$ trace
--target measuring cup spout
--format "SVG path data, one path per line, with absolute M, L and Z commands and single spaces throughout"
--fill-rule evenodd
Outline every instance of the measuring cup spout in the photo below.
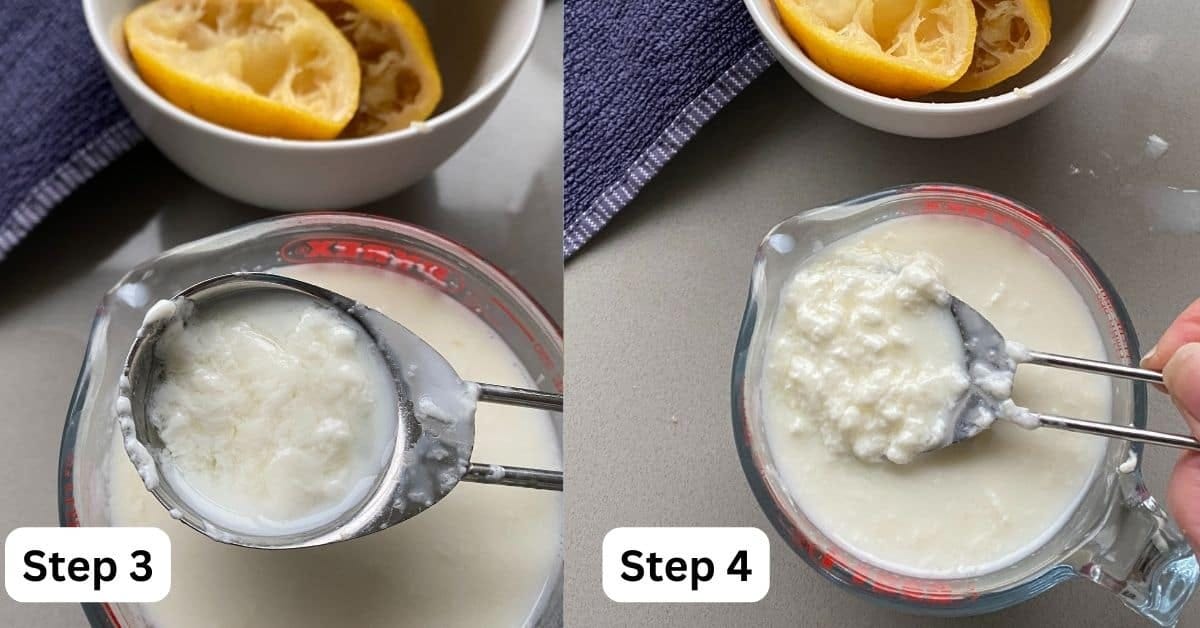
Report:
M 1142 484 L 1139 472 L 1120 477 L 1120 489 L 1124 497 L 1112 503 L 1103 529 L 1073 556 L 1071 562 L 1079 575 L 1100 585 L 1121 597 L 1123 602 L 1134 611 L 1161 626 L 1174 626 L 1196 587 L 1200 572 L 1195 555 L 1181 532 Z

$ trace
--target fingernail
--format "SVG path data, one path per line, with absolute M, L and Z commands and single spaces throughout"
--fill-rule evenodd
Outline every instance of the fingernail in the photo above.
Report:
M 1189 343 L 1179 348 L 1171 358 L 1164 369 L 1164 379 L 1167 388 L 1180 410 L 1192 421 L 1196 421 L 1196 417 L 1200 415 L 1200 343 Z
M 1153 358 L 1157 351 L 1157 345 L 1155 345 L 1141 358 L 1139 364 L 1145 369 L 1147 364 Z

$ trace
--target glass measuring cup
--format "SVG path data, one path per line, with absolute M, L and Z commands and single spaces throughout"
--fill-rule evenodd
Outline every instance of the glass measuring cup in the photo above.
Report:
M 83 364 L 68 411 L 60 453 L 58 491 L 61 526 L 109 525 L 107 470 L 115 425 L 113 406 L 122 362 L 149 304 L 213 275 L 311 263 L 342 263 L 379 268 L 412 277 L 454 298 L 479 316 L 505 342 L 540 389 L 562 391 L 563 347 L 561 331 L 533 300 L 506 274 L 463 246 L 425 229 L 394 220 L 339 212 L 294 214 L 260 221 L 174 248 L 136 267 L 105 295 L 93 324 Z M 562 626 L 562 580 L 561 539 L 547 539 L 560 553 L 526 624 L 539 628 L 556 628 Z M 84 604 L 84 611 L 92 626 L 139 628 L 151 625 L 141 606 L 133 604 Z M 555 432 L 561 436 L 560 417 L 551 415 Z
M 838 584 L 888 607 L 921 614 L 951 616 L 983 614 L 1023 602 L 1070 578 L 1086 578 L 1119 595 L 1127 606 L 1163 626 L 1173 624 L 1196 586 L 1200 571 L 1189 545 L 1145 487 L 1139 469 L 1123 474 L 1116 469 L 1132 450 L 1140 454 L 1141 446 L 1109 440 L 1101 466 L 1078 506 L 1059 532 L 1036 551 L 1007 568 L 970 578 L 934 579 L 900 575 L 864 562 L 831 541 L 806 516 L 791 497 L 773 463 L 764 427 L 760 389 L 766 347 L 782 287 L 799 263 L 829 243 L 885 220 L 916 214 L 948 214 L 986 221 L 1018 236 L 1048 257 L 1067 277 L 1083 297 L 1101 331 L 1108 362 L 1135 364 L 1138 344 L 1123 303 L 1105 276 L 1079 245 L 1036 213 L 1010 200 L 978 189 L 952 185 L 927 184 L 892 189 L 854 200 L 805 212 L 774 227 L 760 245 L 753 269 L 750 292 L 738 340 L 732 376 L 732 411 L 736 445 L 749 483 L 768 518 L 790 546 L 815 570 Z M 1146 386 L 1112 378 L 1114 422 L 1146 426 Z

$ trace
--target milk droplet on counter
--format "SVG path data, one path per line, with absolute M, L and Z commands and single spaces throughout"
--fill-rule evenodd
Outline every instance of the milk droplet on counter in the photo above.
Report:
M 1152 231 L 1181 234 L 1200 233 L 1200 190 L 1170 186 L 1162 186 L 1143 190 L 1143 201 L 1150 209 L 1152 217 Z
M 1155 161 L 1165 155 L 1169 148 L 1169 143 L 1161 137 L 1156 134 L 1151 134 L 1146 138 L 1145 147 L 1145 152 L 1146 156 Z

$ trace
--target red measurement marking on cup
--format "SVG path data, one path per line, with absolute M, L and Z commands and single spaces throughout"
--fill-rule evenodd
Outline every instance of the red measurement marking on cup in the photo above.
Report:
M 1067 234 L 1038 214 L 1001 197 L 976 191 L 934 185 L 925 187 L 925 191 L 939 191 L 976 196 L 999 205 L 1012 212 L 1018 214 L 1020 218 L 967 202 L 932 199 L 924 201 L 921 208 L 921 213 L 961 215 L 989 221 L 1026 239 L 1032 236 L 1036 230 L 1027 223 L 1032 222 L 1051 234 L 1077 258 L 1089 259 L 1087 255 Z M 1131 362 L 1133 358 L 1126 339 L 1127 333 L 1106 288 L 1106 282 L 1092 272 L 1088 265 L 1084 264 L 1084 270 L 1088 282 L 1107 320 L 1109 334 L 1117 354 L 1122 361 Z
M 73 453 L 67 453 L 62 465 L 63 485 L 63 505 L 66 512 L 66 520 L 64 524 L 67 527 L 81 527 L 75 501 L 73 477 L 74 469 L 74 458 Z M 110 604 L 105 603 L 99 605 L 113 628 L 122 628 L 122 624 L 118 619 L 113 608 Z
M 490 303 L 504 313 L 511 322 L 517 326 L 530 343 L 540 362 L 550 373 L 560 372 L 560 367 L 543 344 L 539 342 L 527 327 L 499 298 L 493 297 Z M 563 392 L 563 381 L 561 375 L 557 375 L 552 383 L 557 391 Z
M 493 298 L 492 303 L 506 314 L 525 336 L 530 342 L 543 365 L 548 368 L 555 368 L 557 365 L 547 350 L 534 336 L 519 318 L 498 298 Z
M 1100 301 L 1101 307 L 1105 313 L 1109 329 L 1109 336 L 1114 340 L 1114 347 L 1120 359 L 1125 362 L 1136 362 L 1131 354 L 1126 338 L 1126 334 L 1121 321 L 1117 315 L 1114 304 L 1108 294 L 1102 290 L 1098 290 L 1096 296 Z M 1091 278 L 1094 283 L 1095 278 Z
M 280 259 L 286 263 L 293 264 L 338 262 L 370 266 L 417 276 L 436 285 L 444 291 L 452 293 L 460 289 L 463 283 L 457 272 L 416 251 L 383 242 L 350 238 L 305 238 L 288 242 L 279 251 Z
M 73 452 L 66 454 L 62 466 L 62 482 L 63 480 L 62 492 L 63 506 L 66 513 L 66 520 L 65 525 L 69 527 L 79 527 L 79 522 L 74 495 L 73 472 Z
M 924 201 L 921 209 L 922 213 L 926 213 L 964 216 L 989 222 L 1025 238 L 1030 237 L 1033 233 L 1033 228 L 1018 218 L 999 212 L 983 206 L 965 202 L 932 199 Z M 1007 208 L 1020 211 L 1020 208 L 1004 203 Z M 1000 199 L 993 197 L 987 197 L 994 202 L 1003 203 Z
M 797 530 L 794 534 L 794 540 L 814 563 L 824 570 L 856 587 L 877 595 L 896 598 L 926 605 L 950 605 L 978 598 L 978 592 L 972 588 L 965 592 L 957 592 L 947 583 L 889 573 L 879 568 L 833 550 L 823 550 Z
M 767 480 L 763 485 L 771 500 L 780 507 L 781 522 L 775 522 L 775 527 L 788 536 L 789 545 L 797 550 L 798 554 L 816 568 L 838 581 L 873 595 L 895 598 L 926 606 L 946 606 L 959 604 L 978 598 L 978 592 L 973 588 L 956 591 L 946 584 L 937 581 L 908 577 L 890 573 L 845 553 L 833 546 L 827 549 L 813 540 L 786 514 L 788 508 L 784 505 L 789 499 L 775 482 Z M 753 447 L 750 454 L 759 476 L 765 478 L 771 475 L 764 471 L 767 467 L 766 452 Z M 743 398 L 738 429 L 745 433 L 745 438 L 750 439 L 749 413 Z M 826 541 L 823 546 L 833 545 Z
M 550 372 L 557 373 L 552 383 L 556 390 L 563 391 L 563 382 L 560 366 L 520 319 L 499 299 L 494 298 L 488 303 L 482 303 L 467 289 L 460 273 L 417 251 L 378 241 L 339 237 L 335 238 L 304 238 L 291 241 L 280 248 L 279 256 L 282 261 L 289 264 L 328 263 L 345 263 L 375 267 L 412 276 L 433 284 L 442 292 L 451 296 L 496 328 L 496 321 L 492 320 L 492 307 L 498 308 L 527 338 L 543 366 Z
M 102 604 L 102 608 L 110 621 L 115 628 L 122 628 L 122 625 L 115 615 L 112 606 L 108 604 Z

